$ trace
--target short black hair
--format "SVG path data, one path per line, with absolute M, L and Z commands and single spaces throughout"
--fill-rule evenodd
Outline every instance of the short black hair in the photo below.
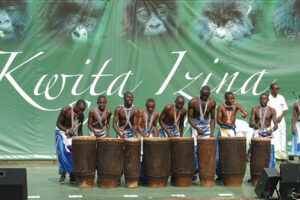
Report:
M 98 96 L 97 102 L 98 101 L 102 98 L 106 100 L 106 96 L 102 95 Z
M 270 96 L 266 93 L 262 93 L 260 96 L 260 97 L 265 96 L 268 98 Z
M 133 96 L 132 92 L 129 91 L 125 93 L 124 96 L 125 97 L 127 95 L 131 94 Z
M 232 92 L 228 91 L 229 92 L 226 92 L 224 96 L 225 98 L 231 95 L 235 96 L 234 95 Z
M 210 88 L 207 86 L 203 86 L 200 91 L 200 92 L 205 91 L 210 91 Z
M 185 103 L 185 100 L 183 96 L 182 95 L 178 95 L 180 96 L 177 96 L 175 101 L 182 99 Z
M 82 99 L 81 99 L 77 101 L 75 105 L 75 106 L 84 105 L 86 108 L 86 102 Z
M 155 105 L 155 100 L 153 98 L 149 98 L 146 100 L 146 104 L 150 102 L 154 103 Z
M 279 86 L 278 85 L 277 83 L 274 83 L 270 84 L 270 89 L 272 89 L 275 85 Z

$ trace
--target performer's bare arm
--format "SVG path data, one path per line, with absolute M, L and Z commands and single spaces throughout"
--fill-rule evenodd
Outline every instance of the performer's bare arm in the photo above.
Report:
M 180 137 L 183 137 L 184 121 L 184 120 L 186 113 L 186 111 L 183 107 L 179 121 L 179 127 L 180 133 Z
M 97 133 L 92 125 L 93 121 L 95 121 L 96 117 L 95 119 L 95 111 L 93 108 L 89 113 L 88 124 L 88 128 L 91 129 L 89 130 L 93 132 L 95 136 L 99 136 L 99 134 Z
M 299 109 L 297 101 L 293 106 L 293 110 L 292 121 L 292 134 L 296 135 L 294 134 L 296 134 L 295 124 L 296 122 L 297 112 L 299 112 Z
M 115 131 L 119 136 L 120 138 L 124 138 L 124 137 L 120 130 L 118 126 L 119 116 L 121 109 L 121 107 L 117 107 L 114 112 L 113 125 L 113 127 Z
M 241 116 L 244 118 L 246 118 L 248 114 L 248 112 L 244 109 L 242 108 L 240 104 L 236 104 L 237 108 L 241 113 Z
M 160 115 L 159 119 L 159 123 L 161 127 L 165 132 L 168 136 L 169 137 L 173 136 L 172 135 L 169 130 L 168 130 L 164 124 L 164 121 L 166 117 L 168 110 L 170 110 L 170 105 L 169 105 L 165 106 L 165 107 Z
M 212 107 L 210 113 L 210 132 L 211 130 L 210 134 L 210 137 L 214 137 L 215 120 L 215 111 L 216 103 L 213 99 L 212 102 L 213 100 Z
M 78 136 L 82 136 L 83 135 L 82 131 L 82 127 L 84 119 L 84 114 L 82 113 L 79 117 L 78 125 L 79 124 L 80 124 L 78 128 Z M 74 135 L 74 132 L 73 133 Z
M 143 131 L 142 127 L 143 129 L 143 124 L 142 124 L 144 116 L 145 109 L 144 111 L 144 109 L 139 111 L 138 124 L 138 130 L 143 137 L 147 137 L 147 134 Z M 146 121 L 148 119 L 145 119 L 145 123 Z
M 136 133 L 138 125 L 138 121 L 139 111 L 135 106 L 133 109 L 134 117 L 132 127 L 132 131 L 133 137 L 136 137 Z
M 197 131 L 199 135 L 203 135 L 204 132 L 197 126 L 193 119 L 194 112 L 196 100 L 194 97 L 192 100 L 191 99 L 188 105 L 188 120 L 191 126 L 196 130 L 197 130 Z
M 258 129 L 259 127 L 258 123 L 254 123 L 255 121 L 255 119 L 257 107 L 254 107 L 251 112 L 251 116 L 249 121 L 249 125 L 251 128 Z
M 157 137 L 157 123 L 159 115 L 158 112 L 155 111 L 154 115 L 153 126 L 153 131 L 154 137 Z
M 272 116 L 273 123 L 274 125 L 271 131 L 270 129 L 267 133 L 269 135 L 273 134 L 271 133 L 275 131 L 276 131 L 278 127 L 278 123 L 276 117 L 276 113 L 275 109 L 271 108 Z
M 110 110 L 107 110 L 107 114 L 106 125 L 105 124 L 106 128 L 106 137 L 109 138 L 110 125 L 110 121 L 111 115 L 112 114 Z

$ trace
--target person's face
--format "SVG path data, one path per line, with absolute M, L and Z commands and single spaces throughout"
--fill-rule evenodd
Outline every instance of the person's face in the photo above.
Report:
M 78 105 L 74 107 L 74 112 L 78 114 L 79 115 L 83 114 L 83 112 L 84 112 L 86 108 L 85 105 L 81 104 Z
M 210 95 L 210 91 L 208 90 L 203 90 L 205 91 L 201 91 L 200 94 L 200 99 L 204 101 L 208 101 L 206 100 L 208 99 Z
M 271 87 L 271 92 L 272 94 L 276 94 L 277 95 L 279 91 L 280 90 L 278 85 L 273 85 L 272 89 Z
M 229 105 L 233 105 L 234 103 L 234 99 L 235 101 L 234 95 L 228 95 L 228 97 L 227 95 L 225 99 L 227 104 Z
M 153 113 L 153 112 L 155 108 L 155 103 L 153 102 L 148 102 L 146 105 L 147 110 L 149 113 Z
M 124 103 L 128 105 L 132 105 L 133 101 L 133 95 L 132 94 L 128 94 L 124 96 Z
M 260 104 L 262 107 L 266 107 L 268 102 L 268 97 L 266 95 L 262 95 L 259 100 Z
M 175 102 L 175 107 L 180 110 L 181 109 L 183 108 L 185 101 L 182 99 L 177 99 Z
M 104 110 L 106 106 L 106 102 L 107 103 L 105 98 L 102 98 L 98 99 L 97 103 L 100 109 L 100 110 Z

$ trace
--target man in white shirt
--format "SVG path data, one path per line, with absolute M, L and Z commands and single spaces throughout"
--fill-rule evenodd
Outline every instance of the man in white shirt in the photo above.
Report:
M 279 160 L 287 160 L 288 156 L 286 150 L 286 123 L 284 117 L 288 109 L 286 102 L 283 96 L 278 94 L 279 90 L 279 86 L 275 83 L 270 84 L 271 95 L 269 95 L 269 101 L 268 106 L 276 110 L 276 116 L 278 123 L 278 128 L 273 134 L 273 139 L 272 143 L 274 143 L 275 151 L 275 158 Z

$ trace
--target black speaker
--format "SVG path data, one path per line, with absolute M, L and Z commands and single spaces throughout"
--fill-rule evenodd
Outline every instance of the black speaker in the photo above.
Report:
M 282 200 L 292 200 L 296 198 L 293 198 L 293 193 L 296 194 L 294 193 L 300 194 L 300 164 L 294 163 L 285 163 L 280 165 L 280 172 L 281 176 L 280 183 L 280 195 Z
M 27 189 L 27 185 L 26 168 L 0 168 L 0 199 L 7 200 L 27 200 L 28 196 Z
M 280 178 L 280 174 L 278 172 L 275 168 L 264 168 L 264 169 L 260 177 L 257 185 L 255 189 L 255 192 L 259 198 L 271 199 L 278 182 Z

